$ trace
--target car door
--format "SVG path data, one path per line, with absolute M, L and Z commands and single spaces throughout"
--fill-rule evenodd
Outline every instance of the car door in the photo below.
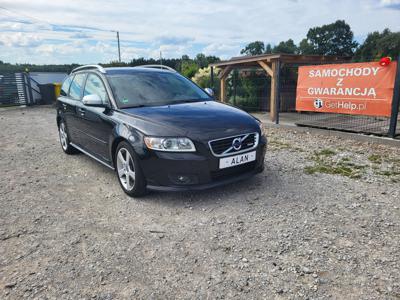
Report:
M 77 73 L 74 77 L 72 81 L 69 89 L 68 98 L 67 108 L 68 112 L 68 123 L 67 125 L 70 136 L 71 142 L 79 146 L 82 146 L 83 130 L 79 123 L 79 115 L 78 117 L 79 109 L 79 105 L 81 101 L 83 94 L 83 90 L 84 84 L 86 77 L 87 73 Z
M 57 102 L 58 112 L 63 119 L 66 125 L 69 138 L 71 142 L 75 143 L 76 139 L 76 133 L 74 121 L 76 112 L 76 101 L 70 98 L 69 93 L 70 87 L 75 75 L 73 74 L 65 79 L 62 85 L 60 95 Z
M 79 124 L 84 130 L 84 137 L 82 140 L 82 145 L 87 152 L 108 163 L 112 162 L 109 156 L 109 139 L 113 129 L 114 124 L 110 117 L 112 112 L 108 94 L 104 83 L 101 77 L 94 73 L 88 73 L 84 89 L 83 96 L 97 94 L 103 102 L 104 107 L 99 107 L 87 106 L 80 102 L 78 109 Z

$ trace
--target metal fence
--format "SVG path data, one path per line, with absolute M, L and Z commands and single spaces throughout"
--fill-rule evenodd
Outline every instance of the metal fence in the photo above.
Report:
M 372 134 L 395 137 L 400 134 L 398 111 L 399 111 L 399 91 L 395 92 L 391 117 L 378 117 L 329 113 L 307 112 L 297 113 L 296 110 L 296 94 L 298 71 L 300 64 L 292 65 L 285 65 L 281 67 L 279 79 L 279 100 L 277 104 L 278 112 L 291 112 L 296 113 L 295 123 L 299 126 L 305 126 L 361 133 Z M 270 111 L 271 78 L 260 68 L 248 68 L 246 69 L 234 69 L 230 74 L 226 81 L 227 87 L 227 101 L 231 104 L 250 112 L 261 111 Z M 399 71 L 398 71 L 396 87 L 399 89 Z M 375 61 L 372 59 L 365 61 Z M 279 123 L 279 114 L 277 120 Z
M 389 117 L 377 117 L 357 115 L 326 113 L 310 113 L 302 112 L 299 116 L 296 125 L 303 126 L 326 129 L 333 129 L 342 131 L 386 136 L 390 135 L 389 133 L 391 118 Z M 400 128 L 396 127 L 395 135 L 400 135 Z M 399 118 L 395 121 L 399 123 Z
M 227 80 L 227 98 L 228 102 L 249 112 L 260 111 L 270 111 L 271 79 L 261 68 L 249 68 L 247 69 L 239 69 L 232 71 Z M 285 112 L 294 112 L 295 110 L 296 87 L 297 79 L 297 67 L 284 66 L 281 70 L 280 83 L 280 111 Z
M 227 87 L 227 102 L 245 110 L 250 112 L 259 111 L 268 111 L 270 102 L 270 85 L 271 79 L 265 75 L 264 71 L 254 68 L 249 69 L 233 70 L 226 81 Z

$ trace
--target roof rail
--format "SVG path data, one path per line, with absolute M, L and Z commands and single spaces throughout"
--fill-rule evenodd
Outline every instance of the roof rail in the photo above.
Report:
M 177 72 L 176 70 L 168 66 L 164 65 L 161 65 L 154 64 L 150 65 L 144 65 L 136 66 L 134 67 L 147 68 L 155 68 L 164 69 L 168 70 L 172 72 Z
M 102 73 L 106 73 L 105 69 L 102 66 L 98 65 L 83 65 L 85 66 L 81 66 L 76 68 L 71 71 L 71 73 L 73 73 L 81 70 L 90 69 L 97 69 L 98 71 Z

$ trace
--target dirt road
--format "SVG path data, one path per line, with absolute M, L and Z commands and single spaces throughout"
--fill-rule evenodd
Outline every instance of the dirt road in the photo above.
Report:
M 269 146 L 264 173 L 244 182 L 208 191 L 192 193 L 152 193 L 141 199 L 128 198 L 121 190 L 114 173 L 84 155 L 66 156 L 60 148 L 55 121 L 55 111 L 49 107 L 3 111 L 0 115 L 0 299 L 38 298 L 43 299 L 261 299 L 323 299 L 327 298 L 356 299 L 399 299 L 400 292 L 400 149 L 396 148 L 279 129 L 269 129 Z

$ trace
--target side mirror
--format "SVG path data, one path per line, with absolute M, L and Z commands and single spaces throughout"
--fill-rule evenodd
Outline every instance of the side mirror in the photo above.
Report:
M 103 102 L 100 97 L 96 94 L 90 94 L 85 96 L 84 96 L 82 100 L 83 104 L 87 106 L 92 106 L 103 107 L 105 106 Z
M 212 97 L 214 96 L 214 91 L 210 88 L 206 88 L 204 89 L 207 94 Z

